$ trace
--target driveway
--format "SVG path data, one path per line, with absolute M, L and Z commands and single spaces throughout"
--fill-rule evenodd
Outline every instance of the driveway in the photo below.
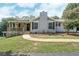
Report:
M 32 37 L 28 34 L 24 34 L 23 37 L 24 39 L 33 41 L 46 42 L 79 42 L 79 39 L 43 39 L 41 38 L 37 39 L 39 38 L 34 38 Z

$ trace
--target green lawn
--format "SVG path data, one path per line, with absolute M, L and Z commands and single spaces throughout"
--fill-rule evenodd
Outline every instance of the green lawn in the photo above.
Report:
M 16 36 L 14 37 L 7 38 L 3 37 L 0 37 L 0 52 L 10 51 L 15 52 L 25 52 L 23 53 L 28 52 L 79 52 L 79 43 L 52 43 L 38 42 L 34 42 L 23 39 L 22 36 Z

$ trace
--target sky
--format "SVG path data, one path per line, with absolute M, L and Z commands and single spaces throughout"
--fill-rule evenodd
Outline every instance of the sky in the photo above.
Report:
M 46 11 L 48 14 L 48 16 L 57 16 L 61 17 L 64 10 L 67 5 L 67 3 L 0 3 L 0 19 L 7 17 L 18 16 L 19 16 L 19 17 L 32 15 L 37 17 L 37 15 L 38 17 L 41 11 Z

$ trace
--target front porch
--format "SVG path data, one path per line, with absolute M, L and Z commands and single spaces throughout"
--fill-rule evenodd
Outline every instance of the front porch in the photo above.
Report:
M 3 31 L 3 36 L 9 36 L 21 34 L 30 33 L 31 29 L 31 22 L 25 21 L 21 20 L 23 21 L 9 21 L 7 25 L 7 31 Z

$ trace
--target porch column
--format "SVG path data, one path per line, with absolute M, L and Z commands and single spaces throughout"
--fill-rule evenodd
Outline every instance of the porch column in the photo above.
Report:
M 32 21 L 30 24 L 30 32 L 32 32 Z
M 8 31 L 10 31 L 10 21 L 8 24 Z
M 25 30 L 25 23 L 22 23 L 23 29 L 23 33 Z
M 27 31 L 27 23 L 25 23 L 25 31 Z
M 55 22 L 55 29 L 54 29 L 56 33 L 57 26 L 56 25 L 57 22 Z
M 15 24 L 15 31 L 16 33 L 18 28 L 17 27 L 18 23 L 16 21 Z
M 10 36 L 11 28 L 11 22 L 9 22 L 8 25 L 7 29 L 6 36 Z M 4 33 L 3 34 L 4 36 Z
M 13 30 L 13 21 L 12 23 L 12 32 Z
M 13 27 L 13 21 L 12 23 L 12 29 Z
M 24 23 L 24 31 L 26 31 L 26 23 Z

